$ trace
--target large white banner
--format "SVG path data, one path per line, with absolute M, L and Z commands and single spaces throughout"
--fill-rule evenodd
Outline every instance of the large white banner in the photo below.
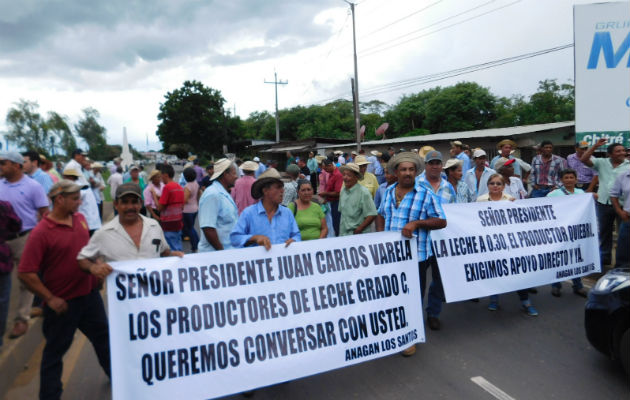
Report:
M 114 271 L 107 280 L 114 399 L 202 399 L 216 397 L 286 381 L 370 360 L 397 352 L 425 339 L 420 296 L 416 241 L 403 238 L 399 233 L 386 232 L 294 243 L 287 247 L 276 245 L 268 252 L 262 247 L 188 255 L 184 257 L 129 261 L 113 263 Z
M 591 194 L 508 201 L 443 205 L 448 223 L 447 228 L 431 232 L 434 252 L 437 258 L 447 302 L 459 301 L 528 288 L 565 280 L 601 271 L 598 242 L 598 229 L 593 198 Z
M 600 138 L 607 138 L 609 143 L 623 143 L 626 147 L 630 146 L 629 138 L 630 134 L 630 1 L 593 4 L 574 5 L 574 50 L 575 74 L 576 142 L 585 141 L 592 145 Z

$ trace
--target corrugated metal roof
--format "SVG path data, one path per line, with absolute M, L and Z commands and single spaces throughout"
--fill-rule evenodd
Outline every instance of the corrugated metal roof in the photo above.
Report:
M 543 124 L 530 125 L 501 128 L 496 128 L 480 130 L 443 133 L 387 139 L 362 142 L 361 146 L 374 146 L 388 144 L 396 144 L 412 142 L 427 142 L 475 138 L 500 137 L 507 137 L 520 135 L 575 126 L 575 121 L 562 122 Z M 317 146 L 319 148 L 331 148 L 352 147 L 356 146 L 356 143 Z

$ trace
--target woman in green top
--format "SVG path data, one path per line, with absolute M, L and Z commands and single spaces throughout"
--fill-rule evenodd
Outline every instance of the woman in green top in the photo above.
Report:
M 320 205 L 312 201 L 314 190 L 309 180 L 299 180 L 297 188 L 298 196 L 297 200 L 288 204 L 288 208 L 293 212 L 300 231 L 301 237 L 303 241 L 324 238 L 328 235 L 328 230 L 324 213 Z

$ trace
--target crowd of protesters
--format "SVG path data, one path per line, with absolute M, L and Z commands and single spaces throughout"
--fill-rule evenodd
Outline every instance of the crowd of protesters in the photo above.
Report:
M 184 255 L 182 241 L 189 241 L 191 252 L 207 252 L 261 245 L 270 250 L 272 245 L 378 231 L 396 231 L 409 238 L 417 237 L 420 280 L 423 303 L 426 295 L 427 325 L 434 330 L 441 330 L 440 315 L 445 298 L 437 263 L 431 247 L 431 231 L 445 227 L 448 219 L 443 209 L 444 204 L 495 201 L 517 201 L 528 198 L 592 193 L 597 203 L 601 261 L 604 266 L 612 262 L 612 236 L 616 219 L 620 221 L 615 266 L 629 265 L 630 211 L 630 165 L 624 145 L 608 144 L 605 159 L 592 156 L 607 141 L 601 140 L 591 147 L 581 142 L 567 159 L 555 154 L 552 142 L 542 142 L 530 164 L 515 156 L 516 143 L 507 138 L 497 144 L 498 155 L 489 161 L 484 149 L 470 149 L 460 141 L 453 141 L 449 159 L 428 145 L 414 151 L 399 150 L 321 154 L 309 153 L 304 159 L 287 152 L 287 164 L 283 172 L 255 157 L 245 161 L 222 158 L 203 169 L 192 155 L 177 181 L 173 165 L 160 164 L 147 175 L 139 165 L 124 169 L 120 159 L 115 160 L 106 183 L 102 175 L 103 165 L 89 160 L 80 148 L 71 154 L 69 163 L 58 168 L 35 151 L 0 153 L 0 333 L 4 333 L 7 321 L 13 266 L 17 266 L 19 281 L 15 318 L 9 338 L 21 337 L 27 330 L 29 317 L 43 314 L 46 343 L 42 360 L 40 398 L 60 398 L 62 358 L 70 346 L 76 329 L 81 330 L 93 344 L 101 367 L 109 375 L 109 344 L 107 320 L 99 290 L 110 271 L 109 261 Z M 530 316 L 539 315 L 528 295 L 536 289 L 517 290 L 523 311 Z M 103 222 L 103 200 L 107 182 L 114 207 L 114 218 Z M 587 296 L 580 278 L 572 280 L 574 294 Z M 491 296 L 487 307 L 491 312 L 499 309 L 499 295 Z M 561 283 L 552 284 L 551 295 L 561 296 Z M 415 353 L 414 345 L 402 351 L 407 356 Z M 427 289 L 429 268 L 432 279 Z

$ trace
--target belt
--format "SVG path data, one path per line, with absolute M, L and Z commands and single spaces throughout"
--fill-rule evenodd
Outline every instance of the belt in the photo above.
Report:
M 24 236 L 28 234 L 32 229 L 27 230 L 23 231 L 22 232 L 9 235 L 5 238 L 6 241 L 10 241 Z

